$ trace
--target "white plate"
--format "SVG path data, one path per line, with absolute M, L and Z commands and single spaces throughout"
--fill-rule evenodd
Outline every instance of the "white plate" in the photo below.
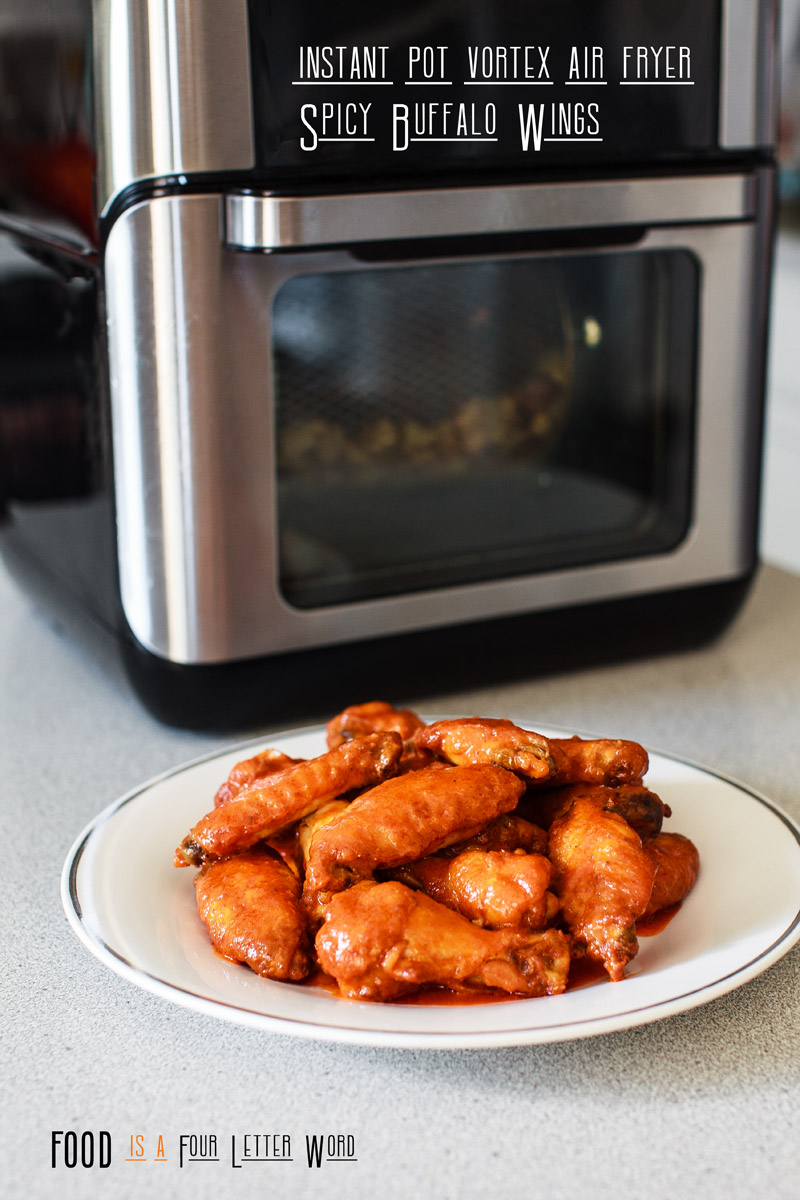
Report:
M 70 924 L 88 949 L 120 976 L 164 998 L 212 1016 L 268 1031 L 341 1042 L 400 1047 L 471 1048 L 560 1041 L 615 1031 L 649 1022 L 704 1004 L 754 978 L 787 952 L 800 938 L 800 830 L 770 802 L 746 788 L 690 764 L 653 753 L 647 782 L 674 811 L 666 826 L 689 836 L 700 849 L 701 871 L 696 886 L 668 927 L 658 936 L 640 939 L 640 951 L 623 982 L 601 981 L 556 997 L 474 1005 L 440 1007 L 343 1001 L 319 988 L 271 982 L 214 954 L 195 907 L 192 871 L 172 867 L 173 850 L 211 804 L 214 792 L 235 762 L 265 745 L 264 739 L 183 766 L 146 784 L 105 809 L 78 838 L 67 859 L 62 876 L 62 899 Z M 270 742 L 294 756 L 310 757 L 325 750 L 322 729 L 280 735 Z

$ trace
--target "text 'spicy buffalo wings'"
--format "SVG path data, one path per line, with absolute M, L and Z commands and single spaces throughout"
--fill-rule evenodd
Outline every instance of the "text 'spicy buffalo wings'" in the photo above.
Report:
M 200 865 L 196 883 L 198 910 L 217 951 L 272 979 L 297 982 L 321 967 L 350 999 L 389 1000 L 429 987 L 541 996 L 564 991 L 571 959 L 585 955 L 601 963 L 614 981 L 637 952 L 636 921 L 679 903 L 693 886 L 700 866 L 697 850 L 685 836 L 660 831 L 670 809 L 641 782 L 648 765 L 646 750 L 633 741 L 546 738 L 503 719 L 466 718 L 425 724 L 415 713 L 377 701 L 349 707 L 328 723 L 328 753 L 304 762 L 270 748 L 236 764 L 214 798 L 214 807 L 189 832 L 175 853 L 175 866 Z

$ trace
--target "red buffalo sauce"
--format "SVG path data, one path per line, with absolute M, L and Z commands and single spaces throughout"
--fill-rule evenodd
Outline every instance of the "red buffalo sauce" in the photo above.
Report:
M 498 990 L 484 990 L 454 991 L 446 988 L 436 987 L 408 994 L 397 998 L 395 1003 L 422 1006 L 433 1006 L 440 1007 L 481 1005 L 530 998 L 517 994 L 511 994 Z
M 636 932 L 638 937 L 649 937 L 657 935 L 664 930 L 681 908 L 681 902 L 677 903 L 636 922 Z
M 441 987 L 430 987 L 402 995 L 387 1002 L 391 1004 L 403 1004 L 426 1007 L 472 1006 L 518 1001 L 534 998 L 520 993 L 507 993 L 497 989 L 474 989 L 457 991 Z M 571 963 L 566 991 L 572 991 L 603 980 L 609 980 L 603 965 L 585 957 Z M 336 980 L 318 968 L 302 981 L 302 986 L 317 987 L 340 999 L 350 999 L 341 995 Z
M 608 982 L 608 975 L 603 964 L 587 956 L 571 960 L 568 981 L 566 991 L 573 991 L 603 981 Z

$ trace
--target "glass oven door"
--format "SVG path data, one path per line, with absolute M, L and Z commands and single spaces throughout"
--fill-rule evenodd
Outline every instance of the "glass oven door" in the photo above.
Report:
M 290 604 L 308 608 L 486 581 L 670 551 L 683 540 L 690 520 L 699 263 L 688 249 L 617 249 L 475 254 L 465 242 L 458 258 L 390 263 L 375 246 L 367 263 L 348 250 L 322 272 L 307 268 L 281 285 L 272 303 L 272 330 L 280 591 Z

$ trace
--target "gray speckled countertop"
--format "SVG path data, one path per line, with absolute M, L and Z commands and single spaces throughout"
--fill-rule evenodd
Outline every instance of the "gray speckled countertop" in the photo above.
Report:
M 73 839 L 98 810 L 145 779 L 226 741 L 167 729 L 145 714 L 114 669 L 100 665 L 13 586 L 0 568 L 0 772 L 5 834 L 2 921 L 2 1145 L 0 1193 L 14 1199 L 42 1197 L 362 1197 L 568 1197 L 573 1200 L 704 1198 L 794 1200 L 800 1195 L 800 947 L 751 983 L 700 1009 L 625 1032 L 561 1044 L 507 1050 L 431 1052 L 346 1047 L 254 1032 L 179 1008 L 118 978 L 86 952 L 69 929 L 59 901 L 59 872 Z M 721 640 L 705 650 L 425 702 L 427 710 L 529 714 L 532 721 L 615 733 L 709 765 L 752 785 L 800 819 L 800 579 L 765 567 L 742 613 Z M 109 1170 L 50 1168 L 51 1130 L 111 1130 L 114 1156 Z M 289 1132 L 295 1139 L 295 1162 L 230 1169 L 230 1134 Z M 333 1131 L 355 1135 L 358 1162 L 307 1168 L 301 1141 L 306 1134 Z M 221 1162 L 178 1166 L 175 1150 L 179 1133 L 217 1133 Z M 141 1133 L 149 1142 L 163 1134 L 169 1162 L 125 1164 L 129 1137 Z

